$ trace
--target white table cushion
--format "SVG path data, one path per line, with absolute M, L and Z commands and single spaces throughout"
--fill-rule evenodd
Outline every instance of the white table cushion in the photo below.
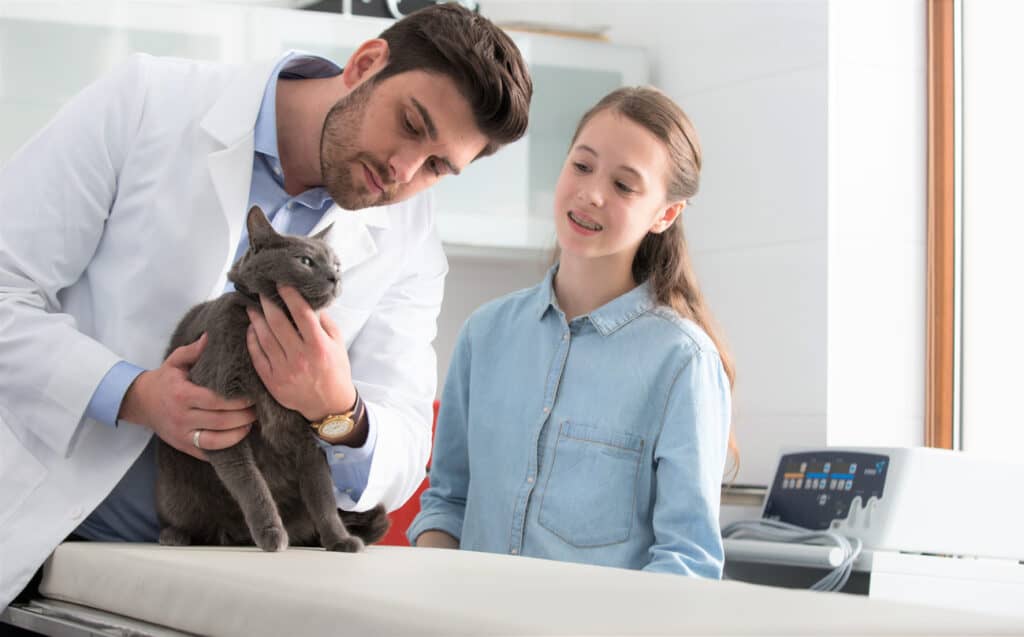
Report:
M 71 542 L 60 545 L 47 564 L 40 592 L 47 597 L 80 604 L 188 632 L 224 636 L 347 635 L 792 635 L 1023 634 L 1024 623 L 1010 619 L 886 602 L 850 595 L 781 589 L 727 581 L 712 581 L 518 557 L 439 549 L 374 546 L 359 554 L 332 553 L 313 549 L 290 549 L 279 554 L 244 548 L 165 547 L 149 544 Z

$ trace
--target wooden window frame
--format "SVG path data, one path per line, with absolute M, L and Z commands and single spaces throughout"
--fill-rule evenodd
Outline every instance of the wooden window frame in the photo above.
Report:
M 955 367 L 956 351 L 956 239 L 955 126 L 955 63 L 954 0 L 927 0 L 927 89 L 928 93 L 927 208 L 927 286 L 926 305 L 925 446 L 954 449 L 956 389 Z

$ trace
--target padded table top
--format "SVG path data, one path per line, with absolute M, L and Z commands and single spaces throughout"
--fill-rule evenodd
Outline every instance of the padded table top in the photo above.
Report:
M 713 581 L 535 559 L 452 550 L 373 546 L 358 554 L 331 553 L 315 549 L 290 549 L 281 553 L 265 553 L 253 548 L 169 547 L 147 544 L 71 542 L 60 545 L 48 562 L 40 589 L 46 597 L 96 608 L 186 632 L 237 636 L 326 635 L 772 635 L 1022 634 L 1024 625 L 1011 619 L 893 603 L 851 595 L 792 590 L 727 581 Z

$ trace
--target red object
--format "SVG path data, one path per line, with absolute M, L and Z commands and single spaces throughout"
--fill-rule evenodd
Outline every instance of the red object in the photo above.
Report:
M 387 534 L 377 543 L 382 545 L 401 546 L 410 546 L 405 534 L 420 509 L 420 497 L 422 493 L 429 485 L 429 477 L 426 477 L 409 500 L 400 508 L 389 513 L 392 524 Z M 439 401 L 435 400 L 433 404 L 433 418 L 431 442 L 436 429 L 436 425 L 439 406 Z M 428 455 L 427 469 L 429 474 L 430 459 Z

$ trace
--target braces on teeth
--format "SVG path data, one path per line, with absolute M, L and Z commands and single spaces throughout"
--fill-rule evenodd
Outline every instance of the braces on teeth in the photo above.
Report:
M 591 222 L 586 222 L 577 217 L 571 210 L 568 215 L 573 222 L 589 230 L 596 231 L 600 231 L 604 227 L 599 224 Z

